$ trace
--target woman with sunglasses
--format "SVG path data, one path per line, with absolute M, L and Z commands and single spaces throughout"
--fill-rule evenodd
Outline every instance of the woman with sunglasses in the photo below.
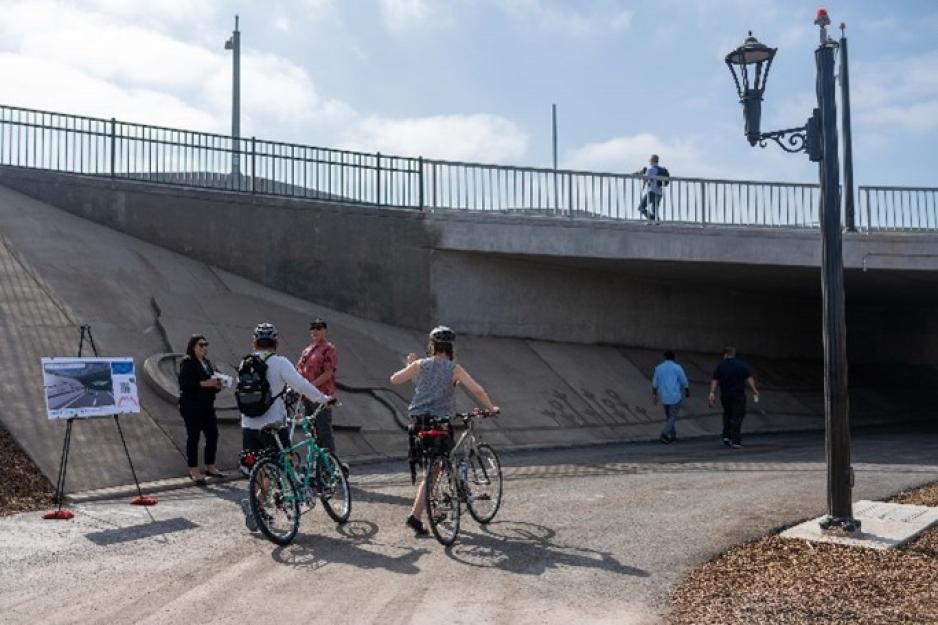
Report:
M 207 357 L 208 341 L 202 334 L 194 334 L 188 341 L 185 358 L 181 361 L 178 379 L 180 388 L 179 409 L 185 423 L 187 434 L 186 450 L 190 479 L 198 485 L 205 485 L 205 476 L 224 477 L 215 465 L 218 437 L 218 428 L 214 405 L 216 395 L 222 388 L 222 381 L 214 377 L 215 371 Z M 198 470 L 198 451 L 199 437 L 203 432 L 205 436 L 205 448 L 204 452 L 205 468 L 204 474 Z

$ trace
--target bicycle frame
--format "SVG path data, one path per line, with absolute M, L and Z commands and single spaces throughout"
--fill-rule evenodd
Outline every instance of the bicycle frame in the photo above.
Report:
M 304 440 L 285 448 L 278 436 L 274 437 L 279 448 L 278 455 L 283 469 L 291 481 L 299 487 L 301 503 L 307 500 L 305 494 L 315 473 L 316 460 L 321 460 L 324 467 L 331 477 L 340 469 L 334 466 L 331 459 L 324 449 L 318 445 L 312 429 L 312 424 L 321 411 L 325 409 L 326 404 L 320 404 L 312 414 L 297 418 L 287 418 L 291 426 L 291 438 L 296 425 L 300 425 L 304 433 Z M 305 465 L 302 474 L 298 473 L 294 465 L 295 457 L 300 455 L 301 450 L 305 450 Z
M 467 456 L 470 449 L 477 447 L 480 443 L 480 439 L 476 436 L 475 429 L 474 415 L 471 413 L 457 414 L 456 416 L 462 418 L 467 429 L 461 435 L 450 452 L 450 457 L 454 458 L 466 441 L 469 441 L 466 448 L 462 450 L 463 456 Z

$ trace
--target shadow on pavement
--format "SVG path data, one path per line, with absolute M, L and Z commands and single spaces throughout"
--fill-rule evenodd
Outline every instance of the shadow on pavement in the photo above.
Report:
M 274 548 L 271 556 L 276 562 L 294 567 L 315 570 L 330 564 L 345 564 L 366 569 L 382 569 L 397 573 L 412 575 L 417 574 L 420 570 L 416 565 L 417 560 L 431 550 L 405 545 L 379 542 L 375 540 L 379 530 L 377 525 L 369 521 L 353 520 L 344 525 L 335 527 L 338 537 L 325 534 L 299 534 L 290 546 Z
M 373 490 L 369 490 L 361 486 L 350 485 L 353 500 L 371 503 L 380 503 L 410 507 L 413 503 L 414 497 L 399 496 Z
M 450 558 L 467 565 L 485 568 L 495 568 L 513 573 L 529 575 L 539 575 L 550 569 L 562 566 L 597 569 L 619 574 L 648 578 L 649 573 L 645 570 L 623 564 L 607 552 L 586 548 L 554 543 L 555 531 L 543 525 L 518 521 L 501 521 L 482 526 L 480 533 L 460 531 L 457 543 L 445 550 Z
M 126 527 L 115 527 L 85 534 L 86 539 L 99 546 L 105 546 L 147 538 L 151 538 L 168 534 L 197 528 L 199 525 L 187 519 L 178 517 L 169 519 L 157 521 Z

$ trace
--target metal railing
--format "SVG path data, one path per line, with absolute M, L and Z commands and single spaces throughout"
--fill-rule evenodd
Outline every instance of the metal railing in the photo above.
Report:
M 874 231 L 938 231 L 938 188 L 925 188 L 870 186 L 859 186 L 857 195 L 858 207 L 857 212 L 858 226 L 861 230 Z
M 624 220 L 640 220 L 639 206 L 650 185 L 659 183 L 637 174 L 618 174 L 469 163 L 367 153 L 223 135 L 0 105 L 0 165 L 14 166 L 237 192 L 428 210 L 463 210 Z M 657 211 L 659 220 L 682 223 L 816 229 L 819 224 L 819 185 L 808 184 L 672 177 L 661 181 L 661 200 Z M 938 230 L 935 206 L 937 189 L 859 187 L 857 219 L 861 230 Z
M 423 165 L 429 178 L 425 206 L 430 208 L 559 215 L 615 219 L 642 219 L 639 207 L 651 184 L 660 184 L 661 198 L 657 211 L 660 221 L 702 224 L 749 225 L 776 227 L 818 227 L 819 185 L 692 178 L 647 178 L 639 174 L 617 174 L 424 160 Z

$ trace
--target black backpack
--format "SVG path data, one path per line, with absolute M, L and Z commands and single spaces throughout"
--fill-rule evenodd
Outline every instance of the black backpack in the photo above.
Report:
M 271 355 L 262 358 L 255 354 L 249 354 L 243 358 L 237 369 L 237 382 L 234 395 L 240 412 L 247 417 L 259 417 L 265 414 L 277 398 L 283 395 L 283 391 L 274 397 L 267 376 L 267 361 Z
M 664 186 L 669 186 L 670 182 L 669 178 L 670 174 L 668 170 L 664 167 L 658 166 L 658 174 L 659 178 L 658 183 Z

